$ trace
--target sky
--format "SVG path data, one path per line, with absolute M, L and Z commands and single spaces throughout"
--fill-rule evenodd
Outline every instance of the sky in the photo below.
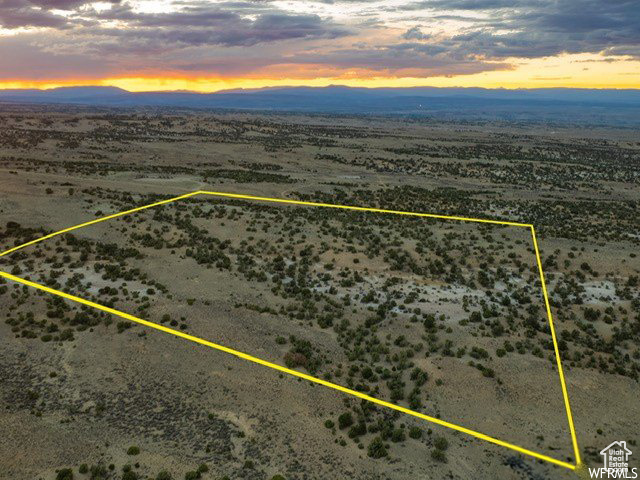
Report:
M 385 86 L 475 86 L 493 88 L 574 87 L 597 88 L 640 88 L 640 0 L 232 0 L 224 1 L 174 0 L 113 0 L 93 3 L 82 0 L 0 0 L 0 88 L 47 88 L 76 85 L 113 85 L 133 91 L 169 90 L 215 91 L 225 89 L 291 85 L 323 86 L 333 84 L 370 87 Z

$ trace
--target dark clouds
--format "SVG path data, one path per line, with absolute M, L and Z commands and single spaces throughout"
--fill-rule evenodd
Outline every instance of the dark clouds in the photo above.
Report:
M 402 38 L 409 40 L 425 40 L 431 37 L 431 35 L 423 33 L 419 27 L 416 26 L 409 29 L 404 33 L 402 34 Z
M 69 25 L 65 17 L 52 13 L 45 8 L 44 9 L 26 0 L 9 0 L 0 2 L 0 25 L 8 29 L 24 27 L 36 27 L 65 28 Z
M 484 62 L 468 57 L 452 57 L 446 53 L 446 48 L 439 46 L 434 46 L 417 43 L 404 43 L 374 48 L 362 48 L 333 50 L 325 53 L 299 54 L 292 58 L 298 64 L 310 64 L 317 63 L 326 64 L 346 69 L 351 68 L 370 69 L 381 73 L 406 72 L 409 76 L 416 74 L 422 76 L 467 74 L 500 69 L 510 69 L 509 65 L 505 63 L 492 63 Z
M 85 0 L 0 0 L 0 24 L 3 28 L 10 29 L 30 27 L 39 27 L 61 29 L 67 29 L 87 23 L 84 21 L 75 21 L 59 14 L 52 12 L 56 10 L 69 11 L 73 11 L 89 3 Z M 120 3 L 120 0 L 108 0 L 108 3 L 115 4 Z
M 99 20 L 115 20 L 126 23 L 126 29 L 95 29 L 92 33 L 96 35 L 116 36 L 125 41 L 134 41 L 147 40 L 161 42 L 165 45 L 176 46 L 196 46 L 211 45 L 234 46 L 252 46 L 257 44 L 295 39 L 313 39 L 342 37 L 351 34 L 350 30 L 316 15 L 302 15 L 273 10 L 267 10 L 258 6 L 250 10 L 251 16 L 246 15 L 248 5 L 244 3 L 245 9 L 227 10 L 215 5 L 189 5 L 177 12 L 145 14 L 134 12 L 129 5 L 123 5 L 95 15 Z
M 11 29 L 23 27 L 36 27 L 67 28 L 70 26 L 66 19 L 62 16 L 56 15 L 46 11 L 27 9 L 14 9 L 10 10 L 0 9 L 0 23 L 4 28 Z
M 80 52 L 69 52 L 63 55 L 52 54 L 43 47 L 49 39 L 46 35 L 31 33 L 24 36 L 12 36 L 2 40 L 0 44 L 0 78 L 14 79 L 19 78 L 27 78 L 33 80 L 45 80 L 53 78 L 68 78 L 71 74 L 74 78 L 83 77 L 98 77 L 108 75 L 117 67 L 112 62 L 105 58 L 88 56 Z
M 475 21 L 472 16 L 464 34 L 455 35 L 441 43 L 449 48 L 498 59 L 509 57 L 534 58 L 567 53 L 611 53 L 624 51 L 636 52 L 637 48 L 627 49 L 640 45 L 640 3 L 636 0 L 533 0 L 529 1 L 483 0 L 432 0 L 407 4 L 408 9 L 425 8 L 433 12 L 443 11 L 476 15 L 483 14 L 482 20 Z M 432 21 L 438 21 L 437 15 Z M 459 21 L 465 16 L 458 16 Z
M 389 73 L 411 71 L 414 76 L 451 75 L 510 68 L 509 58 L 536 58 L 568 53 L 599 53 L 604 59 L 622 55 L 640 58 L 640 7 L 637 0 L 409 0 L 401 6 L 390 6 L 381 0 L 374 2 L 339 0 L 316 2 L 317 9 L 309 7 L 309 2 L 301 0 L 294 12 L 267 0 L 175 1 L 163 12 L 151 13 L 135 8 L 136 0 L 112 0 L 110 8 L 98 9 L 85 0 L 0 0 L 0 26 L 6 29 L 28 28 L 33 30 L 0 39 L 0 52 L 12 48 L 15 54 L 3 57 L 0 67 L 0 78 L 14 78 L 48 71 L 63 72 L 67 67 L 71 76 L 81 74 L 82 64 L 98 66 L 90 71 L 120 75 L 147 70 L 152 71 L 195 72 L 214 75 L 244 74 L 287 65 L 308 68 L 313 65 L 336 72 L 357 68 Z M 341 5 L 354 13 L 348 18 L 340 17 Z
M 348 28 L 334 24 L 331 20 L 323 19 L 317 15 L 291 13 L 252 2 L 180 2 L 181 9 L 165 13 L 142 13 L 135 11 L 130 3 L 113 0 L 114 7 L 99 12 L 89 7 L 91 2 L 80 0 L 55 0 L 50 2 L 42 0 L 8 0 L 0 4 L 0 26 L 9 29 L 23 27 L 48 27 L 54 29 L 75 29 L 78 36 L 118 36 L 124 42 L 138 39 L 153 39 L 159 41 L 190 45 L 200 45 L 249 46 L 264 42 L 272 42 L 295 39 L 337 38 L 351 34 Z M 64 16 L 51 11 L 56 9 L 71 10 L 72 14 Z M 121 23 L 118 28 L 104 27 L 104 21 Z
M 537 0 L 524 1 L 520 0 L 427 0 L 423 1 L 410 3 L 411 8 L 424 8 L 444 10 L 482 10 L 507 9 L 517 8 L 523 6 L 530 6 L 542 3 Z

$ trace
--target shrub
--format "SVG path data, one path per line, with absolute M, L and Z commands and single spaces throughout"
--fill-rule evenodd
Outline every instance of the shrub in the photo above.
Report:
M 164 470 L 160 472 L 159 472 L 157 476 L 156 475 L 156 480 L 172 480 L 172 477 L 170 473 Z
M 303 367 L 306 368 L 308 364 L 308 358 L 304 354 L 290 351 L 285 354 L 284 359 L 285 365 L 289 368 Z
M 415 427 L 411 427 L 409 431 L 409 437 L 413 439 L 418 439 L 422 437 L 422 431 L 419 427 L 413 426 Z
M 127 451 L 127 455 L 137 455 L 141 452 L 140 451 L 139 447 L 135 446 L 130 446 Z
M 343 429 L 348 427 L 352 425 L 353 423 L 353 418 L 350 412 L 348 412 L 341 414 L 338 418 L 338 424 L 340 429 Z
M 399 428 L 394 430 L 391 436 L 391 440 L 395 443 L 404 441 L 406 439 L 405 435 L 404 430 Z
M 447 459 L 446 455 L 444 451 L 439 449 L 432 450 L 431 457 L 431 458 L 436 461 L 444 463 L 447 463 Z
M 434 445 L 436 449 L 441 450 L 443 451 L 447 449 L 449 445 L 447 439 L 443 437 L 436 437 L 434 441 Z
M 56 476 L 56 480 L 73 480 L 73 473 L 72 469 L 68 468 L 63 469 L 59 470 Z
M 74 339 L 73 330 L 71 329 L 66 329 L 60 333 L 59 340 L 62 341 L 73 341 Z
M 380 436 L 374 438 L 368 447 L 368 456 L 372 458 L 382 458 L 388 456 L 387 448 Z
M 495 373 L 493 369 L 486 367 L 482 369 L 482 373 L 484 377 L 490 378 L 494 378 L 495 377 Z
M 351 427 L 347 435 L 351 438 L 355 438 L 362 435 L 366 434 L 367 428 L 366 430 L 366 425 L 362 422 Z
M 106 478 L 107 474 L 107 470 L 105 466 L 102 464 L 97 464 L 99 465 L 94 465 L 90 467 L 90 471 L 91 479 L 99 479 Z M 111 464 L 109 469 L 113 470 L 114 469 L 113 464 Z

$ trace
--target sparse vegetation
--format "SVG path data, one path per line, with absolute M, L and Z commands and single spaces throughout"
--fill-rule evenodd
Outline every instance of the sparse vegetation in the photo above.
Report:
M 195 197 L 63 234 L 0 258 L 0 269 L 169 327 L 224 344 L 407 408 L 444 417 L 451 397 L 479 429 L 500 437 L 510 434 L 487 409 L 487 398 L 496 403 L 496 411 L 518 414 L 526 393 L 545 399 L 558 371 L 528 229 L 236 200 Z M 7 185 L 0 236 L 2 246 L 20 245 L 60 227 L 63 220 L 52 205 L 63 205 L 65 218 L 90 219 L 165 199 L 189 185 L 243 183 L 248 191 L 304 200 L 527 222 L 536 224 L 565 373 L 587 375 L 601 404 L 608 389 L 630 405 L 635 398 L 624 385 L 639 381 L 640 365 L 638 222 L 639 145 L 623 131 L 606 140 L 589 131 L 577 138 L 562 128 L 559 135 L 497 127 L 491 134 L 470 125 L 433 125 L 410 119 L 388 125 L 391 119 L 304 118 L 208 113 L 39 111 L 3 106 L 0 112 L 0 162 Z M 317 385 L 259 370 L 249 379 L 245 365 L 170 342 L 129 321 L 0 280 L 2 361 L 0 387 L 12 401 L 2 406 L 9 415 L 28 415 L 29 429 L 56 422 L 104 434 L 106 446 L 55 474 L 57 478 L 125 479 L 326 478 L 330 470 L 345 478 L 406 478 L 407 450 L 424 450 L 424 464 L 415 463 L 413 475 L 445 476 L 456 453 L 484 474 L 508 478 L 511 464 L 482 465 L 458 438 L 378 406 L 352 398 L 325 396 Z M 166 448 L 189 463 L 174 469 L 172 463 L 144 464 Z M 567 446 L 539 440 L 538 448 L 557 458 L 572 456 Z M 372 469 L 355 474 L 347 466 L 356 456 L 368 458 Z M 143 440 L 145 451 L 122 443 L 115 430 Z M 287 439 L 305 437 L 292 462 Z M 114 451 L 127 454 L 132 466 L 110 459 Z M 308 411 L 291 407 L 313 397 L 314 407 Z M 531 391 L 517 395 L 525 371 Z M 548 429 L 550 419 L 540 415 L 535 428 Z M 80 453 L 79 438 L 67 440 Z M 251 388 L 246 405 L 238 397 Z M 29 190 L 33 204 L 18 194 Z M 548 475 L 533 465 L 531 475 Z M 309 454 L 305 444 L 322 446 Z

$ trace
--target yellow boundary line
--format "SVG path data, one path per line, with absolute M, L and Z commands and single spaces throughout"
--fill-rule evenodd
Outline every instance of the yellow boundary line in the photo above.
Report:
M 543 295 L 553 341 L 555 355 L 563 396 L 569 426 L 577 465 L 581 464 L 581 460 L 570 403 L 558 345 L 547 289 L 536 235 L 534 226 L 532 224 L 531 229 L 532 238 L 543 292 Z
M 477 438 L 547 462 L 573 470 L 582 464 L 559 350 L 534 226 L 532 224 L 402 211 L 291 200 L 231 193 L 204 191 L 195 191 L 190 193 L 168 199 L 103 217 L 55 232 L 6 250 L 0 253 L 0 257 L 61 234 L 121 216 L 184 199 L 199 194 L 230 198 L 361 211 L 413 216 L 440 219 L 523 227 L 529 228 L 531 232 L 553 343 L 567 417 L 570 430 L 576 463 L 572 464 L 498 439 L 474 430 L 391 403 L 316 377 L 266 361 L 243 352 L 139 318 L 127 313 L 51 288 L 41 284 L 0 271 L 0 277 L 97 309 L 142 325 L 200 344 L 273 369 L 365 400 Z
M 183 195 L 136 208 L 99 218 L 64 229 L 60 230 L 9 249 L 0 253 L 0 257 L 4 256 L 18 250 L 62 234 L 108 220 L 121 216 L 137 212 L 149 208 L 173 202 L 201 193 L 197 191 Z

